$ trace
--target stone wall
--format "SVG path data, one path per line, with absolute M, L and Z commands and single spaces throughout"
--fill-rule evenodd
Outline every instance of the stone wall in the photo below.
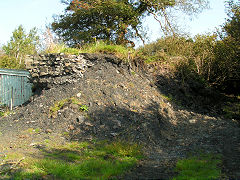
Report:
M 89 54 L 84 53 L 77 55 L 68 55 L 60 53 L 61 54 L 48 54 L 35 56 L 29 55 L 25 60 L 26 68 L 31 74 L 33 83 L 35 84 L 35 87 L 46 88 L 44 87 L 50 88 L 55 85 L 59 85 L 67 83 L 72 83 L 77 81 L 82 78 L 84 73 L 88 68 L 93 66 L 96 63 L 94 62 L 103 61 L 107 63 L 112 63 L 118 66 L 127 65 L 120 59 L 116 57 L 111 55 Z
M 84 71 L 86 71 L 86 68 L 93 66 L 93 63 L 89 60 L 86 59 L 83 54 L 77 55 L 54 54 L 53 54 L 44 54 L 46 55 L 30 56 L 29 54 L 25 60 L 26 67 L 32 75 L 32 80 L 34 84 L 36 84 L 50 87 L 57 84 L 71 83 L 75 81 L 83 76 Z

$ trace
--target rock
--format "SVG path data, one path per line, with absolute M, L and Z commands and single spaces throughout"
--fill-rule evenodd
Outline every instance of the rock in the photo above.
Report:
M 70 104 L 70 108 L 74 110 L 79 110 L 79 105 L 77 104 Z
M 197 122 L 197 120 L 195 119 L 190 119 L 189 122 L 190 123 L 192 124 Z
M 121 127 L 121 121 L 117 120 L 113 120 L 116 124 L 117 127 Z
M 40 76 L 45 76 L 49 74 L 46 72 L 40 72 Z
M 51 133 L 54 132 L 50 129 L 46 129 L 46 133 Z
M 114 138 L 115 137 L 119 134 L 117 133 L 110 133 L 110 136 L 111 134 Z
M 76 128 L 72 125 L 69 125 L 68 129 L 70 130 L 74 130 Z
M 94 125 L 89 122 L 85 122 L 85 125 L 93 127 L 92 126 Z
M 78 116 L 80 117 L 76 118 L 76 121 L 80 124 L 81 124 L 85 121 L 85 117 L 83 116 Z

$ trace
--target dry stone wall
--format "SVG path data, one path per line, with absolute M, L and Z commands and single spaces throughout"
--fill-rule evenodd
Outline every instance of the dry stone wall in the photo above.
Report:
M 76 82 L 83 77 L 85 71 L 89 68 L 95 65 L 99 62 L 107 63 L 111 63 L 112 65 L 124 68 L 130 68 L 129 63 L 123 61 L 115 56 L 111 55 L 103 54 L 92 54 L 84 53 L 77 55 L 68 55 L 61 53 L 56 54 L 47 54 L 34 56 L 30 55 L 25 59 L 26 69 L 30 72 L 32 77 L 32 81 L 36 88 L 50 88 L 56 85 L 60 85 L 68 83 L 72 83 Z
M 61 53 L 59 54 L 48 54 L 35 56 L 29 55 L 25 60 L 26 67 L 32 75 L 32 80 L 34 84 L 37 84 L 41 86 L 45 86 L 50 87 L 54 85 L 67 83 L 71 83 L 78 80 L 79 78 L 83 77 L 83 73 L 85 72 L 87 68 L 93 66 L 93 62 L 92 62 L 86 58 L 85 58 L 84 54 L 76 55 L 66 55 Z

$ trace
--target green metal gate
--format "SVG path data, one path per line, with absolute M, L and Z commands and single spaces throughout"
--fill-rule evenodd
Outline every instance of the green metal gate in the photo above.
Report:
M 32 94 L 32 85 L 29 80 L 30 78 L 30 73 L 27 71 L 20 70 L 4 69 L 0 69 L 0 106 L 2 105 L 7 106 L 12 108 L 12 107 L 16 106 L 21 105 L 27 101 L 28 101 Z

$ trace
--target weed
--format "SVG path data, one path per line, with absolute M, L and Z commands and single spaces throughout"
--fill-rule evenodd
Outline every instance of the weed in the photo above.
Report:
M 0 111 L 0 117 L 6 117 L 13 113 L 13 112 L 8 109 L 7 109 L 3 111 Z
M 69 134 L 69 132 L 63 132 L 63 136 L 68 136 Z
M 41 129 L 39 128 L 37 128 L 33 131 L 36 133 L 40 133 L 41 131 Z
M 64 99 L 62 100 L 57 102 L 51 107 L 50 108 L 50 114 L 52 114 L 60 110 L 68 100 L 69 99 Z
M 161 97 L 166 100 L 170 102 L 174 100 L 173 96 L 171 94 L 165 95 L 166 94 L 161 94 Z
M 80 110 L 81 110 L 85 112 L 89 111 L 88 110 L 88 106 L 84 105 L 82 105 L 80 106 Z
M 49 112 L 50 110 L 49 114 L 50 112 L 51 117 L 56 117 L 57 113 L 60 109 L 62 109 L 65 104 L 76 104 L 80 106 L 79 110 L 84 111 L 88 112 L 86 111 L 88 111 L 88 107 L 85 105 L 81 105 L 81 104 L 77 98 L 76 97 L 72 97 L 70 98 L 65 99 L 55 102 L 55 103 L 52 107 L 51 105 Z
M 44 142 L 45 143 L 47 144 L 51 142 L 50 141 L 49 139 L 45 139 Z
M 134 75 L 137 73 L 135 71 L 131 71 L 131 74 Z
M 207 154 L 203 154 L 198 157 L 194 156 L 186 159 L 180 160 L 177 162 L 176 166 L 176 170 L 178 173 L 178 175 L 172 179 L 175 180 L 183 180 L 187 179 L 202 180 L 202 179 L 206 180 L 219 179 L 221 175 L 221 171 L 218 165 L 222 163 L 221 159 L 219 155 Z
M 73 104 L 77 104 L 80 105 L 80 103 L 78 99 L 74 97 L 70 98 L 70 100 L 71 100 Z

